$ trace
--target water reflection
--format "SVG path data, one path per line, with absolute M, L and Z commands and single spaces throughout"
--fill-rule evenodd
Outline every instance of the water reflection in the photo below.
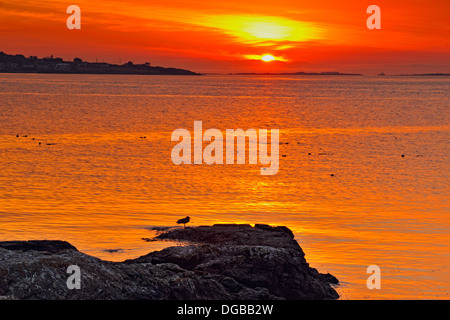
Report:
M 448 152 L 449 148 L 448 105 L 448 79 L 401 79 L 309 77 L 196 77 L 163 77 L 47 75 L 0 75 L 0 240 L 25 239 L 61 239 L 71 242 L 80 250 L 107 260 L 119 261 L 139 256 L 172 244 L 142 241 L 153 235 L 148 226 L 174 226 L 177 219 L 190 215 L 193 225 L 221 223 L 266 223 L 290 227 L 306 253 L 307 260 L 321 271 L 335 274 L 343 283 L 339 290 L 344 298 L 424 298 L 447 297 L 449 288 Z M 280 128 L 280 169 L 276 176 L 259 175 L 260 165 L 173 165 L 170 155 L 173 144 L 170 140 L 171 132 L 179 127 L 192 130 L 194 120 L 202 120 L 205 128 L 243 128 Z M 382 268 L 382 291 L 369 291 L 366 287 L 366 267 L 374 263 Z

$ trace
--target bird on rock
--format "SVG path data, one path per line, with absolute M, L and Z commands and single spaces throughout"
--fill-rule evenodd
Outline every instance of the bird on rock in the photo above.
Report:
M 183 224 L 185 229 L 185 224 L 189 222 L 190 221 L 190 217 L 188 216 L 182 219 L 179 219 L 177 222 L 177 224 Z

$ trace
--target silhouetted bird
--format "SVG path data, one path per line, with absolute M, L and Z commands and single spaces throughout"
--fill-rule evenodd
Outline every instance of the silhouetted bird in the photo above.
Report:
M 189 222 L 190 221 L 190 217 L 188 216 L 182 219 L 179 219 L 177 222 L 177 224 L 183 224 L 185 229 L 185 224 Z

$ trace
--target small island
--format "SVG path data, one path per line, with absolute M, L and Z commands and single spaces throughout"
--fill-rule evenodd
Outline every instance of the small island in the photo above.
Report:
M 217 224 L 219 225 L 179 228 L 166 228 L 156 227 L 155 230 L 163 230 L 156 240 L 168 239 L 186 241 L 186 245 L 169 247 L 137 258 L 120 262 L 105 261 L 80 252 L 68 242 L 53 240 L 11 241 L 0 242 L 0 299 L 14 300 L 18 299 L 59 300 L 65 299 L 78 300 L 239 300 L 332 300 L 340 298 L 333 286 L 339 283 L 338 279 L 329 273 L 321 274 L 307 263 L 304 252 L 295 239 L 291 230 L 283 226 L 271 226 L 264 224 L 257 224 L 253 227 L 247 224 Z M 77 265 L 82 269 L 81 290 L 69 290 L 66 284 L 68 276 L 66 269 L 72 265 Z
M 9 55 L 0 51 L 0 73 L 41 73 L 74 74 L 117 74 L 140 75 L 201 75 L 198 73 L 183 69 L 153 66 L 148 62 L 141 64 L 135 64 L 130 61 L 124 64 L 119 65 L 102 62 L 88 62 L 78 58 L 73 59 L 73 61 L 65 61 L 61 58 L 55 58 L 52 56 L 43 58 L 39 58 L 35 56 L 26 57 L 20 54 L 16 55 Z

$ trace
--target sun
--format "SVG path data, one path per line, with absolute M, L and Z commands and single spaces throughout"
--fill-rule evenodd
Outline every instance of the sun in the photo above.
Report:
M 267 55 L 263 55 L 261 58 L 261 60 L 267 62 L 274 61 L 275 59 L 275 57 L 269 54 L 265 54 Z
M 284 62 L 288 62 L 289 60 L 282 56 L 275 56 L 271 54 L 267 54 L 257 55 L 251 54 L 253 55 L 246 55 L 242 56 L 246 59 L 253 60 L 258 60 L 266 62 L 279 61 Z

